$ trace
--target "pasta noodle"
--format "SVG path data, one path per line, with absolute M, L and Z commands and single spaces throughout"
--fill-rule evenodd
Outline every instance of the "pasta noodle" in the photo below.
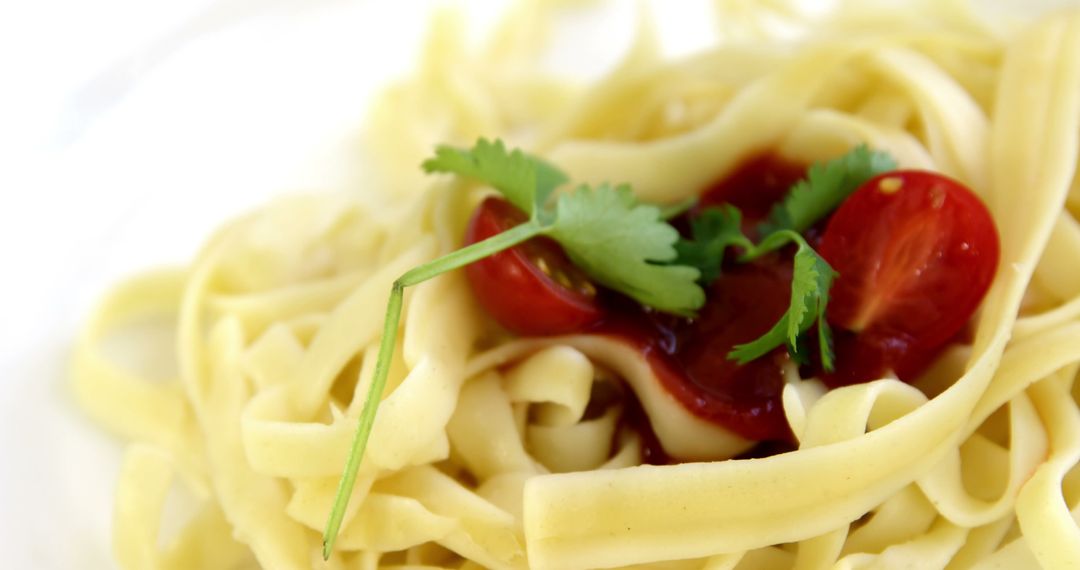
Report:
M 633 47 L 611 74 L 585 87 L 535 71 L 558 3 L 535 0 L 517 3 L 484 51 L 467 50 L 457 16 L 438 14 L 418 73 L 387 91 L 371 117 L 385 191 L 364 197 L 301 196 L 276 202 L 221 229 L 188 267 L 140 275 L 114 289 L 90 318 L 74 350 L 73 389 L 86 413 L 129 442 L 115 501 L 114 551 L 122 568 L 420 569 L 425 568 L 582 568 L 791 569 L 1080 567 L 1080 243 L 1080 10 L 1057 12 L 1017 32 L 991 29 L 959 1 L 869 10 L 851 1 L 825 17 L 809 15 L 784 2 L 716 2 L 723 20 L 717 46 L 682 60 L 663 59 L 647 18 Z M 494 329 L 457 271 L 407 290 L 397 352 L 335 552 L 323 562 L 320 537 L 374 370 L 386 296 L 395 277 L 458 246 L 466 219 L 485 191 L 460 181 L 423 179 L 417 166 L 435 143 L 469 144 L 478 135 L 500 137 L 544 155 L 579 181 L 628 181 L 642 199 L 668 204 L 696 194 L 752 156 L 769 151 L 803 163 L 834 157 L 859 142 L 890 152 L 902 166 L 932 168 L 965 182 L 988 204 L 1001 235 L 1002 265 L 977 317 L 971 346 L 953 346 L 912 386 L 892 377 L 832 390 L 789 369 L 782 401 L 799 449 L 758 459 L 733 459 L 753 444 L 687 412 L 663 391 L 642 354 L 624 344 L 591 335 L 512 339 Z M 134 323 L 157 318 L 175 323 L 177 368 L 170 379 L 142 378 L 108 357 L 101 344 Z M 689 463 L 641 466 L 645 437 L 625 425 L 626 403 L 601 404 L 601 390 L 631 388 L 665 450 Z M 161 537 L 167 495 L 183 487 L 196 507 L 175 537 Z

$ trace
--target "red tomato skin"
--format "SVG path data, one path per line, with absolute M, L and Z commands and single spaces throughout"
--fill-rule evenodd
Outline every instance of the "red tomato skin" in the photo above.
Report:
M 581 331 L 599 320 L 603 314 L 595 294 L 591 295 L 564 287 L 546 274 L 530 259 L 540 255 L 559 271 L 574 275 L 577 280 L 584 280 L 582 274 L 566 257 L 556 242 L 540 236 L 466 266 L 465 273 L 476 298 L 485 311 L 501 325 L 515 334 L 526 336 L 558 335 Z M 490 197 L 478 206 L 470 220 L 465 237 L 465 244 L 469 245 L 491 237 L 526 221 L 525 215 L 510 203 L 500 198 Z
M 990 213 L 980 199 L 960 183 L 934 172 L 904 170 L 891 172 L 873 178 L 851 195 L 831 217 L 821 240 L 820 253 L 839 274 L 832 289 L 827 318 L 832 326 L 857 333 L 857 338 L 846 338 L 842 330 L 838 336 L 836 361 L 838 369 L 826 382 L 836 386 L 874 379 L 893 369 L 910 381 L 931 360 L 930 356 L 961 331 L 977 308 L 996 275 L 1000 254 L 998 234 Z

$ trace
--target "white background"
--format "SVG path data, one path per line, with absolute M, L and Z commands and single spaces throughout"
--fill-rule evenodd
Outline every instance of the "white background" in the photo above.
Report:
M 30 0 L 0 4 L 0 559 L 7 568 L 110 568 L 109 520 L 120 446 L 79 415 L 66 391 L 66 365 L 73 336 L 92 303 L 112 281 L 145 268 L 185 262 L 218 223 L 281 192 L 340 185 L 362 166 L 363 149 L 357 133 L 375 88 L 411 68 L 433 1 L 189 0 L 185 2 Z M 633 24 L 632 1 L 621 1 L 613 11 L 582 11 L 563 30 L 566 48 L 553 53 L 550 65 L 589 75 L 607 67 L 628 39 Z M 699 2 L 655 2 L 671 52 L 687 52 L 707 36 L 712 23 Z M 483 29 L 497 18 L 501 1 L 466 1 L 475 29 Z

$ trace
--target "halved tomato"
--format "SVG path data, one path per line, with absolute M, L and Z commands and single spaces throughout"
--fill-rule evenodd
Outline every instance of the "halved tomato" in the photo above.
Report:
M 596 288 L 582 271 L 571 263 L 559 245 L 549 238 L 537 237 L 466 266 L 465 270 L 473 292 L 483 308 L 506 329 L 521 335 L 554 335 L 579 331 L 600 319 L 602 315 Z M 526 221 L 526 215 L 507 201 L 494 196 L 483 201 L 473 214 L 466 232 L 465 244 L 469 245 L 491 237 Z
M 871 179 L 848 198 L 831 218 L 822 237 L 820 252 L 839 274 L 833 287 L 827 314 L 828 323 L 837 328 L 837 372 L 826 376 L 827 383 L 839 385 L 874 379 L 891 369 L 909 379 L 918 373 L 937 351 L 963 328 L 979 305 L 995 275 L 999 259 L 999 238 L 992 218 L 984 203 L 961 183 L 934 172 L 904 170 L 887 173 Z

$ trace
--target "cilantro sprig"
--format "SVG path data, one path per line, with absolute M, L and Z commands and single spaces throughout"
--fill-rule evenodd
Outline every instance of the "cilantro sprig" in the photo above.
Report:
M 702 283 L 709 284 L 719 276 L 725 253 L 729 247 L 737 246 L 749 251 L 754 248 L 754 244 L 741 230 L 742 215 L 739 209 L 729 203 L 718 207 L 711 207 L 704 210 L 698 217 L 691 221 L 691 240 L 679 240 L 675 247 L 679 254 L 678 263 L 686 264 L 699 269 Z
M 569 178 L 554 166 L 518 150 L 508 151 L 502 142 L 480 139 L 471 150 L 440 145 L 434 157 L 422 163 L 425 172 L 454 174 L 489 184 L 530 217 L 525 223 L 410 270 L 395 281 L 390 292 L 377 364 L 323 537 L 323 557 L 330 557 L 372 428 L 377 408 L 387 379 L 402 308 L 403 289 L 464 266 L 514 246 L 539 235 L 546 235 L 559 242 L 571 260 L 595 281 L 660 311 L 689 316 L 705 303 L 705 293 L 698 283 L 699 269 L 674 263 L 679 234 L 663 217 L 672 213 L 637 201 L 628 187 L 604 184 L 593 187 L 583 185 L 554 199 L 552 193 Z
M 800 350 L 802 336 L 817 321 L 821 361 L 826 370 L 832 370 L 832 353 L 831 334 L 824 317 L 828 302 L 831 285 L 836 273 L 799 233 L 788 229 L 777 230 L 756 244 L 743 233 L 741 227 L 741 211 L 729 204 L 704 210 L 691 224 L 692 239 L 681 241 L 675 245 L 680 255 L 677 262 L 697 267 L 701 273 L 703 282 L 708 283 L 719 277 L 727 249 L 735 246 L 743 251 L 735 260 L 743 264 L 792 243 L 797 246 L 794 261 L 790 304 L 786 312 L 768 332 L 753 341 L 735 346 L 728 356 L 742 365 L 763 356 L 775 348 L 786 344 L 790 355 L 805 362 L 805 355 Z
M 597 282 L 631 297 L 645 305 L 666 312 L 691 317 L 705 302 L 704 290 L 697 284 L 699 272 L 691 266 L 663 264 L 677 259 L 676 243 L 680 239 L 677 230 L 662 220 L 660 211 L 657 207 L 637 203 L 628 185 L 613 187 L 605 184 L 594 188 L 584 186 L 571 193 L 562 194 L 558 197 L 554 220 L 546 233 L 562 245 L 571 261 Z
M 794 185 L 785 198 L 771 210 L 768 221 L 760 227 L 762 236 L 780 230 L 788 229 L 801 233 L 835 209 L 852 193 L 865 182 L 877 175 L 898 168 L 895 160 L 884 152 L 872 151 L 865 145 L 858 145 L 852 150 L 836 159 L 811 165 L 805 178 Z
M 860 145 L 836 159 L 812 165 L 808 170 L 806 178 L 796 183 L 781 202 L 772 209 L 767 220 L 757 226 L 758 234 L 765 236 L 757 245 L 743 233 L 741 211 L 729 204 L 705 209 L 691 224 L 691 238 L 675 244 L 680 257 L 675 262 L 699 268 L 702 283 L 707 284 L 719 277 L 727 249 L 735 246 L 742 250 L 737 262 L 748 262 L 791 243 L 796 245 L 789 308 L 777 323 L 761 337 L 733 348 L 728 357 L 743 364 L 763 356 L 777 347 L 786 345 L 789 353 L 798 360 L 806 362 L 805 335 L 816 321 L 820 359 L 825 371 L 833 370 L 833 356 L 831 332 L 825 319 L 831 285 L 838 273 L 799 235 L 835 209 L 853 192 L 874 176 L 897 168 L 895 160 L 887 154 Z
M 483 182 L 498 190 L 505 198 L 529 216 L 543 217 L 545 222 L 551 221 L 546 208 L 549 197 L 554 190 L 568 181 L 568 177 L 556 167 L 537 157 L 529 155 L 518 149 L 508 151 L 501 140 L 491 141 L 480 138 L 472 149 L 463 149 L 446 145 L 437 146 L 435 156 L 423 162 L 422 167 L 426 173 L 449 173 Z
M 797 358 L 804 358 L 799 352 L 799 339 L 816 321 L 822 366 L 827 370 L 833 370 L 833 359 L 831 333 L 825 318 L 831 285 L 837 274 L 827 262 L 812 248 L 800 234 L 791 230 L 778 230 L 767 237 L 759 244 L 751 248 L 740 257 L 740 261 L 750 261 L 793 242 L 797 247 L 793 264 L 793 273 L 789 308 L 774 326 L 762 336 L 750 342 L 735 346 L 728 356 L 742 365 L 764 355 L 777 347 L 786 344 L 790 353 Z
M 593 280 L 660 311 L 689 316 L 705 303 L 704 292 L 697 283 L 698 271 L 693 267 L 671 264 L 677 257 L 675 246 L 680 234 L 663 218 L 665 213 L 655 206 L 638 202 L 627 185 L 601 184 L 594 188 L 582 184 L 573 191 L 560 194 L 552 205 L 551 196 L 554 189 L 568 180 L 566 175 L 550 164 L 516 150 L 508 152 L 501 141 L 490 142 L 481 138 L 470 151 L 444 146 L 438 149 L 435 157 L 423 162 L 425 172 L 454 174 L 490 184 L 531 218 L 519 228 L 526 227 L 536 235 L 546 235 L 558 241 L 571 260 Z

